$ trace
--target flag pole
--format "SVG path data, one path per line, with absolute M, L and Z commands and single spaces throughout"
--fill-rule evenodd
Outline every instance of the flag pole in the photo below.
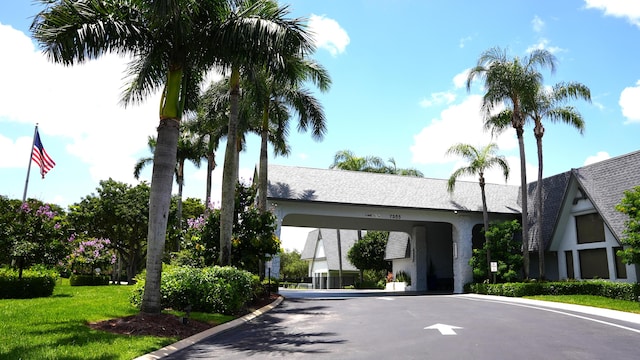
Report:
M 22 202 L 24 203 L 26 200 L 29 178 L 30 174 L 30 170 L 32 162 L 33 151 L 35 143 L 35 140 L 37 132 L 38 127 L 38 123 L 36 123 L 34 131 L 33 140 L 30 153 L 28 169 L 24 189 Z

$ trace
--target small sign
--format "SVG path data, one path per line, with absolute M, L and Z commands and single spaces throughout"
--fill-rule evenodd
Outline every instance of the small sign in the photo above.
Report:
M 490 264 L 491 272 L 496 273 L 498 270 L 498 266 L 497 262 L 490 262 Z

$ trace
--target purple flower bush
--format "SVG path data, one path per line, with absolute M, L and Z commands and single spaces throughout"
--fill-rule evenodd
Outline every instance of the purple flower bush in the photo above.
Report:
M 74 232 L 67 241 L 73 244 L 73 251 L 67 257 L 67 263 L 72 273 L 77 274 L 89 275 L 102 273 L 106 273 L 109 269 L 116 261 L 116 256 L 114 251 L 111 247 L 111 241 L 107 238 L 93 238 L 87 239 L 79 238 Z

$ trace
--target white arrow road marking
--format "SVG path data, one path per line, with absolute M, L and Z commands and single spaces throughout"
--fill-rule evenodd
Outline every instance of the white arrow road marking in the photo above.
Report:
M 424 328 L 425 329 L 434 329 L 438 330 L 441 334 L 442 335 L 457 335 L 454 329 L 462 329 L 464 328 L 460 327 L 438 323 Z

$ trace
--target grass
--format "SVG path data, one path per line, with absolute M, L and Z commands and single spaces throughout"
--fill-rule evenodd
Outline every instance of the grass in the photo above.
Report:
M 129 304 L 128 298 L 132 287 L 124 285 L 118 286 L 70 287 L 67 279 L 62 279 L 62 283 L 58 283 L 51 297 L 31 299 L 0 299 L 0 359 L 131 359 L 175 342 L 177 338 L 160 338 L 149 336 L 136 336 L 118 335 L 90 329 L 86 323 L 137 314 L 138 310 Z M 192 313 L 191 318 L 217 324 L 232 320 L 232 316 L 213 314 Z
M 539 296 L 529 296 L 524 298 L 539 300 L 572 304 L 589 306 L 593 307 L 602 308 L 640 314 L 640 303 L 638 302 L 613 299 L 603 297 L 590 295 L 560 295 L 556 296 L 548 295 L 541 295 Z

